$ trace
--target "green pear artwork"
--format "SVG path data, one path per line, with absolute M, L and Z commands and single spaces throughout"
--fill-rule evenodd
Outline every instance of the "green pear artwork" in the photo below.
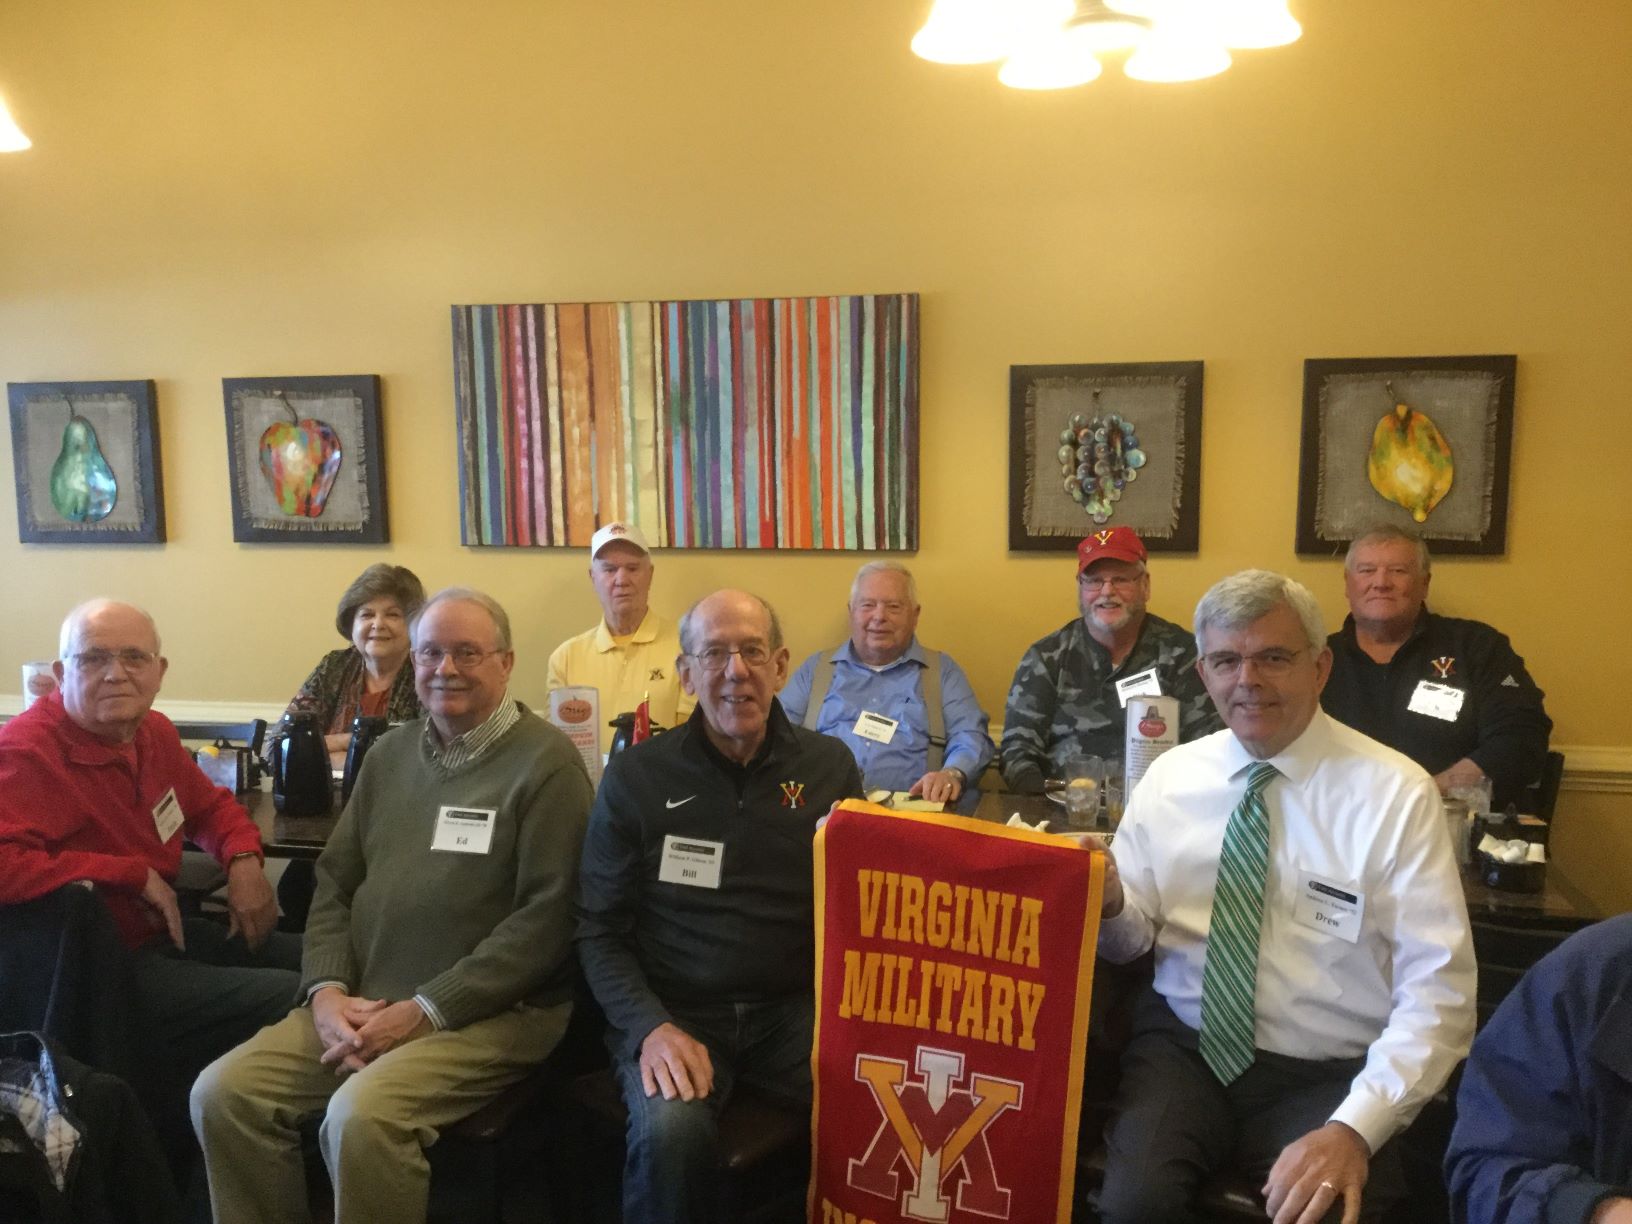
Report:
M 69 420 L 63 432 L 61 450 L 52 468 L 49 488 L 53 505 L 64 518 L 76 523 L 99 522 L 112 512 L 118 498 L 118 483 L 102 451 L 93 425 L 75 410 L 72 400 L 68 400 Z
M 316 518 L 321 516 L 341 466 L 343 450 L 339 436 L 330 424 L 314 418 L 300 418 L 286 398 L 280 396 L 291 420 L 275 422 L 262 433 L 259 445 L 259 464 L 282 513 L 292 517 Z

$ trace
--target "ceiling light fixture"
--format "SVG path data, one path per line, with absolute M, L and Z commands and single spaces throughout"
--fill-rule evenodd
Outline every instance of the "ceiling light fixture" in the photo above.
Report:
M 32 143 L 19 127 L 7 109 L 3 98 L 0 98 L 0 153 L 22 151 L 30 148 Z
M 965 64 L 1004 61 L 998 80 L 1014 88 L 1044 90 L 1082 85 L 1102 75 L 1104 55 L 1126 53 L 1125 74 L 1140 81 L 1169 82 L 1203 79 L 1231 67 L 1231 50 L 1261 49 L 1289 44 L 1301 35 L 1301 27 L 1288 10 L 1288 0 L 935 0 L 931 14 L 911 43 L 916 54 L 939 63 Z

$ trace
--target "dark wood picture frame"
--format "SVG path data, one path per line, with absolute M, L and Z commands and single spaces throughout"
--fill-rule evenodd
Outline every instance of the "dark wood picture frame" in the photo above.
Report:
M 379 381 L 378 375 L 227 378 L 222 379 L 227 432 L 234 542 L 290 544 L 382 544 L 389 539 Z M 314 421 L 326 431 L 300 430 L 303 443 L 317 433 L 324 447 L 331 436 L 339 448 L 338 469 L 316 493 L 286 493 L 265 467 L 268 457 L 267 400 L 279 399 L 290 414 L 290 424 L 299 428 L 315 420 L 295 407 L 300 400 L 344 401 L 349 397 L 353 406 L 345 422 Z M 322 517 L 331 507 L 344 508 L 350 525 L 338 526 Z M 278 508 L 292 504 L 310 509 L 314 500 L 319 503 L 315 514 Z
M 145 544 L 165 542 L 166 529 L 155 383 L 152 379 L 102 381 L 28 382 L 7 384 L 16 490 L 19 538 L 22 543 L 63 544 Z M 47 446 L 66 447 L 66 426 L 75 417 L 88 422 L 97 452 L 112 474 L 117 490 L 111 509 L 97 522 L 76 522 L 55 506 L 39 449 Z
M 1420 535 L 1435 555 L 1500 555 L 1505 552 L 1517 356 L 1503 355 L 1322 359 L 1305 360 L 1295 547 L 1300 556 L 1339 556 L 1369 525 L 1394 524 Z M 1453 455 L 1468 454 L 1469 476 L 1459 489 L 1455 474 L 1441 504 L 1477 528 L 1435 529 L 1436 505 L 1420 523 L 1408 510 L 1368 485 L 1359 501 L 1340 505 L 1329 491 L 1339 444 L 1361 464 L 1369 453 L 1371 430 L 1400 402 L 1427 414 L 1442 431 Z M 1345 398 L 1365 402 L 1367 415 L 1342 416 L 1345 409 L 1334 397 L 1340 387 Z M 1433 401 L 1429 387 L 1456 388 L 1463 389 Z M 1338 420 L 1348 438 L 1342 445 L 1332 438 Z M 1353 442 L 1356 428 L 1365 441 L 1362 449 Z M 1455 520 L 1441 513 L 1441 524 Z
M 1196 361 L 1021 365 L 1010 367 L 1009 550 L 1073 552 L 1081 539 L 1094 530 L 1123 524 L 1135 527 L 1149 552 L 1195 552 L 1199 550 L 1201 443 L 1204 362 Z M 1169 474 L 1170 519 L 1165 531 L 1145 530 L 1113 514 L 1103 525 L 1085 511 L 1067 528 L 1068 513 L 1055 515 L 1059 525 L 1047 531 L 1039 527 L 1033 498 L 1056 495 L 1062 483 L 1055 445 L 1031 445 L 1036 429 L 1037 394 L 1043 380 L 1081 382 L 1086 389 L 1099 382 L 1107 389 L 1135 385 L 1167 389 L 1176 399 L 1175 417 L 1171 423 L 1174 444 L 1161 469 Z M 1158 470 L 1153 464 L 1147 480 Z M 1105 406 L 1115 411 L 1114 399 Z

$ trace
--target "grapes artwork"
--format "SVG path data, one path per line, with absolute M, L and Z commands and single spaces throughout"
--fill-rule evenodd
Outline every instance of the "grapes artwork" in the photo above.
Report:
M 1136 479 L 1147 460 L 1132 422 L 1115 413 L 1101 412 L 1100 390 L 1093 390 L 1093 415 L 1074 413 L 1060 435 L 1060 446 L 1057 453 L 1066 492 L 1096 524 L 1104 524 L 1112 517 L 1127 485 Z

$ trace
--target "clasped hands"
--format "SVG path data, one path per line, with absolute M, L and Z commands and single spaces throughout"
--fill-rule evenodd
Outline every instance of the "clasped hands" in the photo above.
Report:
M 430 1022 L 418 1003 L 411 999 L 391 1003 L 348 995 L 338 987 L 326 987 L 314 993 L 310 1002 L 313 1024 L 324 1049 L 319 1062 L 333 1068 L 338 1077 L 362 1070 L 381 1054 L 431 1032 Z

